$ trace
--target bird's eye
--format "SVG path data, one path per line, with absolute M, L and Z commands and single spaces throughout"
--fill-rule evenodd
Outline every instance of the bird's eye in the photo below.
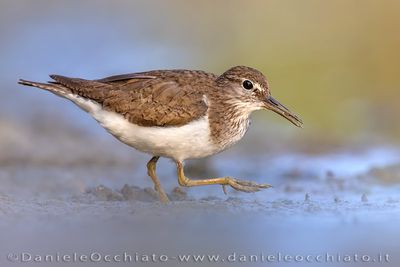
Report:
M 243 87 L 244 88 L 248 90 L 252 89 L 253 87 L 253 83 L 251 81 L 247 80 L 244 80 L 242 85 Z

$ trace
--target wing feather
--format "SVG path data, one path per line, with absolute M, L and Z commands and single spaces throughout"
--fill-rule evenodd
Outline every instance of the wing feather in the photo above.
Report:
M 206 115 L 208 107 L 203 100 L 203 93 L 197 88 L 195 78 L 192 83 L 188 72 L 170 71 L 168 72 L 156 71 L 144 73 L 136 73 L 113 76 L 97 80 L 87 80 L 54 75 L 51 76 L 56 82 L 66 87 L 76 94 L 94 100 L 103 105 L 104 109 L 110 110 L 120 114 L 133 123 L 142 126 L 157 126 L 161 127 L 180 126 L 200 118 Z M 187 75 L 186 79 L 182 79 L 182 75 Z

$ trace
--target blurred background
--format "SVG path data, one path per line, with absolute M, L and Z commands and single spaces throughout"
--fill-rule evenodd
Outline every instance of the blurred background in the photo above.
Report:
M 0 104 L 2 125 L 6 123 L 17 124 L 33 117 L 55 118 L 60 115 L 84 131 L 102 131 L 93 121 L 70 103 L 38 90 L 18 86 L 16 82 L 19 78 L 46 81 L 51 72 L 75 77 L 98 78 L 114 74 L 159 69 L 181 68 L 200 69 L 220 74 L 233 65 L 248 65 L 260 70 L 269 78 L 274 96 L 301 115 L 305 122 L 306 131 L 299 132 L 284 121 L 268 113 L 257 114 L 257 124 L 295 133 L 304 137 L 323 138 L 331 140 L 393 142 L 398 143 L 400 131 L 397 115 L 400 111 L 397 96 L 400 85 L 398 74 L 400 67 L 399 3 L 395 1 L 264 1 L 203 1 L 199 2 L 177 1 L 47 1 L 12 1 L 2 0 L 0 13 L 1 55 L 1 100 Z M 57 119 L 53 123 L 57 128 L 61 122 Z M 49 115 L 50 110 L 58 115 Z
M 222 1 L 131 1 L 126 0 L 102 1 L 0 0 L 0 210 L 2 235 L 0 249 L 6 251 L 36 248 L 40 253 L 73 247 L 83 251 L 88 248 L 109 249 L 146 248 L 162 248 L 174 253 L 189 245 L 188 252 L 207 251 L 224 246 L 230 252 L 236 248 L 252 248 L 278 252 L 284 250 L 292 252 L 361 251 L 373 253 L 397 251 L 400 234 L 395 226 L 399 221 L 400 143 L 399 102 L 400 78 L 400 1 L 351 0 L 321 1 L 314 0 Z M 44 91 L 16 85 L 19 78 L 37 81 L 47 81 L 52 73 L 92 79 L 118 74 L 156 69 L 199 69 L 219 74 L 236 65 L 247 65 L 261 70 L 269 79 L 273 96 L 301 116 L 305 124 L 304 130 L 297 129 L 283 119 L 269 112 L 256 112 L 250 131 L 242 142 L 227 152 L 205 160 L 189 162 L 188 171 L 192 176 L 232 175 L 272 183 L 275 188 L 252 196 L 232 193 L 225 197 L 219 188 L 210 187 L 191 189 L 174 198 L 184 200 L 166 208 L 159 206 L 155 200 L 137 203 L 138 197 L 125 196 L 120 189 L 125 184 L 152 187 L 146 175 L 145 164 L 149 157 L 119 143 L 86 114 L 71 103 Z M 164 159 L 159 166 L 161 179 L 169 192 L 177 185 L 173 165 Z M 165 226 L 169 230 L 156 242 L 150 237 Z M 241 215 L 245 209 L 248 221 L 231 210 L 236 210 Z M 234 227 L 229 230 L 224 229 L 228 220 Z M 25 225 L 22 218 L 29 218 L 30 226 Z M 43 241 L 41 236 L 53 236 Z M 211 222 L 215 228 L 206 228 Z M 192 234 L 201 230 L 203 235 Z M 190 220 L 177 222 L 177 218 Z

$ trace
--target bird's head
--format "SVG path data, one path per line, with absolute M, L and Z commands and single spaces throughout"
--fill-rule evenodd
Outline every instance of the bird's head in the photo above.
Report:
M 222 87 L 226 88 L 230 101 L 237 106 L 239 106 L 249 113 L 256 110 L 265 109 L 270 110 L 284 117 L 298 127 L 302 127 L 303 121 L 283 105 L 271 96 L 268 82 L 265 76 L 259 70 L 244 66 L 237 66 L 228 70 L 217 78 L 217 84 Z

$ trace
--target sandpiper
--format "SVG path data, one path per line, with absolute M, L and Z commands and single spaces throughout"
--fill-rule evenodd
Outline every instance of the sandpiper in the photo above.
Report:
M 49 75 L 54 81 L 43 83 L 21 80 L 20 84 L 44 89 L 70 100 L 82 109 L 90 114 L 110 133 L 122 142 L 141 151 L 153 156 L 147 165 L 148 173 L 152 180 L 161 202 L 169 202 L 168 197 L 162 187 L 156 174 L 156 163 L 161 156 L 176 161 L 178 181 L 181 186 L 196 186 L 216 184 L 222 185 L 224 190 L 227 185 L 239 191 L 254 192 L 271 186 L 267 184 L 258 184 L 253 182 L 227 177 L 193 180 L 185 176 L 183 162 L 188 159 L 203 158 L 225 150 L 240 140 L 245 134 L 249 126 L 251 112 L 258 110 L 271 110 L 284 117 L 298 127 L 302 126 L 302 120 L 272 97 L 266 77 L 258 70 L 243 66 L 236 66 L 219 75 L 195 70 L 159 70 L 119 75 L 96 80 L 90 80 L 54 75 Z

